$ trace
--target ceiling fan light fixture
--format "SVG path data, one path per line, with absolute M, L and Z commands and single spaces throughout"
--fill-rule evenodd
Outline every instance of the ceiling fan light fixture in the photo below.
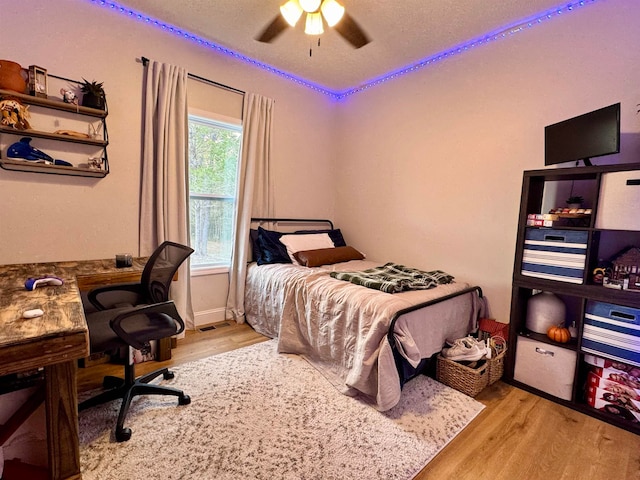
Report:
M 290 26 L 294 27 L 300 18 L 303 12 L 303 10 L 297 0 L 290 0 L 279 8 L 283 17 Z
M 304 11 L 308 13 L 312 13 L 317 12 L 320 6 L 322 0 L 299 0 L 299 4 L 300 6 Z
M 322 16 L 320 12 L 315 13 L 307 13 L 306 20 L 305 29 L 305 33 L 309 35 L 320 35 L 324 33 Z
M 336 0 L 324 0 L 321 7 L 321 11 L 324 18 L 329 26 L 332 27 L 336 25 L 342 18 L 344 14 L 345 10 L 344 6 L 340 5 Z

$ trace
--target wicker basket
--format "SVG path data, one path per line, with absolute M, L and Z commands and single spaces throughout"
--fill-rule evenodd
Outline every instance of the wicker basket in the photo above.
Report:
M 489 379 L 489 362 L 484 362 L 479 368 L 471 368 L 459 363 L 445 358 L 439 354 L 437 358 L 436 377 L 438 381 L 459 391 L 474 398 L 488 385 Z
M 498 354 L 493 356 L 488 360 L 489 378 L 489 385 L 492 385 L 502 377 L 504 372 L 504 364 L 506 353 L 506 348 Z

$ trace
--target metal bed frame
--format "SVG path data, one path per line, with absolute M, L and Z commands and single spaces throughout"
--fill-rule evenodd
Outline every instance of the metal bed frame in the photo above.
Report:
M 476 292 L 479 298 L 483 298 L 483 293 L 480 286 L 472 286 L 463 290 L 456 292 L 400 310 L 392 317 L 387 336 L 387 340 L 392 350 L 402 386 L 408 381 L 418 375 L 426 372 L 432 362 L 433 357 L 423 358 L 417 367 L 412 367 L 400 353 L 397 347 L 394 335 L 396 322 L 402 315 L 460 296 L 470 293 Z M 296 224 L 325 224 L 329 225 L 331 229 L 335 228 L 333 222 L 328 219 L 307 219 L 285 218 L 251 218 L 251 223 L 271 223 L 276 224 L 281 223 Z
M 255 218 L 251 218 L 251 223 L 289 223 L 293 224 L 298 223 L 303 224 L 307 223 L 314 224 L 325 224 L 329 225 L 332 230 L 335 228 L 333 222 L 328 219 L 308 219 L 286 218 L 262 218 L 259 217 Z
M 483 293 L 480 286 L 472 286 L 460 291 L 452 293 L 442 297 L 408 307 L 397 312 L 392 318 L 387 336 L 387 340 L 392 350 L 397 369 L 400 377 L 400 383 L 402 387 L 409 380 L 422 373 L 426 373 L 432 364 L 433 357 L 423 358 L 416 368 L 411 366 L 405 358 L 400 353 L 397 347 L 394 335 L 396 322 L 402 315 L 460 296 L 473 292 L 477 292 L 479 298 L 483 298 Z

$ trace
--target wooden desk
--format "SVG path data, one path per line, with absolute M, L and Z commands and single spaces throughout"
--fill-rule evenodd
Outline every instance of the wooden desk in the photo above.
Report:
M 0 266 L 0 376 L 34 370 L 44 366 L 44 395 L 46 418 L 49 473 L 51 480 L 81 479 L 78 438 L 78 421 L 76 380 L 77 360 L 89 355 L 88 331 L 84 315 L 79 288 L 88 289 L 94 285 L 138 280 L 147 258 L 145 259 L 134 259 L 134 266 L 116 270 L 114 259 L 89 261 L 8 265 Z M 24 286 L 25 279 L 38 276 L 54 275 L 64 279 L 64 285 L 40 287 L 33 291 L 27 291 Z M 31 319 L 22 318 L 23 311 L 39 308 L 45 312 L 42 317 Z M 37 406 L 41 389 L 37 390 L 33 404 Z

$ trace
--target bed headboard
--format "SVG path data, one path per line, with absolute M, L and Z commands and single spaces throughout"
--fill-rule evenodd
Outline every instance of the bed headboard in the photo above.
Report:
M 269 224 L 285 226 L 291 228 L 299 226 L 309 227 L 312 226 L 322 226 L 325 228 L 334 229 L 334 225 L 332 221 L 327 219 L 313 219 L 291 218 L 251 218 L 251 224 Z
M 249 261 L 255 261 L 255 250 L 257 248 L 257 237 L 255 237 L 258 227 L 262 227 L 266 230 L 275 230 L 284 233 L 291 233 L 302 230 L 334 230 L 334 225 L 332 221 L 327 219 L 288 218 L 264 217 L 251 218 L 250 235 L 249 241 L 250 245 L 249 256 Z

